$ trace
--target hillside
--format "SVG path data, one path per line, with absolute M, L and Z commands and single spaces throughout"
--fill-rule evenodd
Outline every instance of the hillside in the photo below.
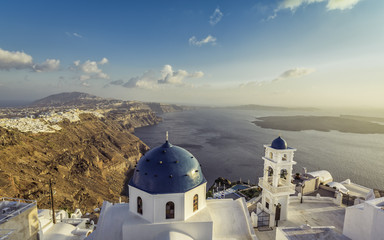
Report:
M 55 106 L 64 106 L 77 105 L 94 104 L 97 102 L 102 101 L 105 99 L 90 94 L 79 92 L 65 92 L 67 93 L 62 93 L 51 95 L 42 99 L 40 99 L 29 105 L 32 107 L 45 107 L 50 106 L 54 107 Z
M 77 92 L 66 92 L 64 93 L 54 94 L 36 101 L 26 107 L 33 108 L 68 108 L 91 109 L 131 109 L 129 110 L 139 109 L 143 110 L 144 109 L 150 110 L 158 114 L 169 112 L 180 111 L 192 108 L 173 104 L 154 103 L 154 102 L 147 103 L 136 101 L 127 101 L 116 99 L 109 99 L 103 98 L 93 95 L 87 93 Z
M 133 134 L 135 128 L 150 125 L 157 124 L 161 119 L 154 112 L 160 113 L 184 110 L 181 106 L 154 103 L 148 104 L 140 102 L 105 99 L 84 93 L 73 92 L 53 95 L 35 102 L 26 108 L 0 109 L 0 116 L 5 124 L 0 129 L 0 196 L 33 199 L 38 201 L 38 208 L 49 208 L 48 182 L 50 178 L 54 181 L 55 198 L 55 204 L 57 208 L 73 210 L 78 207 L 85 211 L 91 211 L 102 204 L 103 200 L 116 201 L 127 194 L 127 182 L 132 170 L 139 159 L 149 148 Z M 26 128 L 24 124 L 31 124 L 31 128 L 38 128 L 33 133 Z M 44 124 L 49 128 L 57 129 L 48 132 L 41 129 Z M 72 119 L 63 117 L 68 115 L 70 111 L 73 115 Z
M 39 207 L 49 208 L 48 185 L 49 178 L 54 180 L 55 198 L 56 207 L 72 209 L 80 207 L 89 211 L 102 203 L 103 200 L 117 201 L 120 195 L 123 194 L 124 186 L 127 180 L 127 173 L 146 150 L 147 146 L 126 129 L 116 122 L 105 119 L 101 120 L 89 114 L 83 114 L 79 123 L 71 123 L 64 121 L 61 125 L 63 129 L 55 133 L 44 133 L 36 134 L 19 132 L 0 128 L 0 186 L 0 195 L 4 196 L 38 200 Z

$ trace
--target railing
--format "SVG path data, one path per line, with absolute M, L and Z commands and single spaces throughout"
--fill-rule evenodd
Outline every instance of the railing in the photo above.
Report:
M 290 183 L 287 184 L 289 185 L 283 186 L 275 187 L 268 183 L 269 182 L 264 182 L 264 180 L 263 178 L 259 178 L 259 184 L 258 184 L 261 188 L 266 189 L 271 192 L 274 193 L 288 192 L 295 191 L 295 185 Z
M 260 198 L 261 200 L 262 195 L 261 194 L 258 196 L 253 198 L 246 202 L 247 206 L 248 207 L 258 202 L 259 202 Z
M 36 203 L 36 200 L 21 199 L 15 198 L 5 197 L 1 197 L 1 201 L 11 201 L 27 203 Z
M 25 210 L 33 206 L 36 206 L 37 202 L 34 200 L 20 199 L 14 198 L 2 197 L 1 200 L 2 202 L 7 201 L 11 201 L 20 203 L 24 203 L 28 204 L 24 206 L 23 207 L 14 209 L 11 213 L 0 219 L 0 223 L 1 223 L 14 216 L 18 215 L 24 211 Z
M 8 237 L 16 230 L 14 229 L 0 229 L 0 240 L 4 240 L 8 239 Z

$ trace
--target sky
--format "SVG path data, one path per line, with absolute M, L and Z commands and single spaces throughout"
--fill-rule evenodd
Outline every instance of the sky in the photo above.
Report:
M 224 0 L 126 1 L 31 1 L 5 0 L 1 2 L 0 27 L 0 101 L 30 101 L 61 92 L 77 91 L 117 99 L 200 105 L 230 105 L 253 104 L 285 106 L 384 108 L 384 0 Z

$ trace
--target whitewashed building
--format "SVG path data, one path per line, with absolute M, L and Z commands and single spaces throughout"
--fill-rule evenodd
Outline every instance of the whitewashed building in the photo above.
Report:
M 252 240 L 257 239 L 254 233 L 247 207 L 244 199 L 233 200 L 229 199 L 218 199 L 206 200 L 206 182 L 198 161 L 191 153 L 180 147 L 172 145 L 167 140 L 164 144 L 149 151 L 139 161 L 129 185 L 129 203 L 112 204 L 104 201 L 96 230 L 86 239 L 97 240 L 113 239 L 118 240 L 140 239 L 145 240 L 194 240 L 227 239 Z
M 384 240 L 384 198 L 376 198 L 378 199 L 373 199 L 360 204 L 356 205 L 346 208 L 345 218 L 344 223 L 343 234 L 353 240 L 363 239 L 370 240 Z

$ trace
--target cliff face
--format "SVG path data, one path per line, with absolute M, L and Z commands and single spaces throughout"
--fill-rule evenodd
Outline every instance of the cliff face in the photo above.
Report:
M 187 110 L 193 109 L 193 107 L 182 106 L 173 104 L 168 104 L 156 103 L 150 102 L 152 103 L 146 103 L 150 108 L 151 110 L 158 114 L 161 114 L 171 112 Z
M 7 123 L 12 122 L 16 118 L 23 118 L 21 128 L 15 129 L 18 125 L 1 125 L 9 129 L 0 127 L 0 196 L 21 198 L 37 200 L 39 208 L 49 208 L 49 179 L 53 179 L 55 207 L 72 210 L 79 208 L 86 211 L 90 211 L 99 206 L 105 200 L 116 202 L 120 196 L 126 196 L 129 178 L 136 163 L 148 147 L 133 134 L 135 128 L 156 124 L 162 120 L 154 112 L 161 113 L 186 109 L 176 105 L 153 103 L 149 104 L 135 101 L 125 101 L 113 99 L 106 99 L 84 93 L 72 92 L 49 96 L 23 108 L 0 109 L 0 118 L 6 118 Z M 33 116 L 45 123 L 52 121 L 50 126 L 58 124 L 53 132 L 35 131 L 35 133 L 26 132 L 24 124 L 30 124 L 34 127 L 41 130 L 41 126 L 34 125 L 36 121 L 26 121 L 25 116 Z M 77 117 L 65 118 L 57 118 L 66 114 L 71 110 Z
M 124 108 L 120 108 L 122 109 L 118 109 L 112 110 L 107 113 L 107 117 L 114 120 L 118 122 L 125 128 L 132 132 L 133 132 L 135 128 L 151 125 L 158 124 L 161 120 L 161 118 L 157 116 L 156 115 L 155 113 L 149 110 L 145 109 L 128 110 Z
M 73 210 L 78 207 L 86 211 L 90 211 L 101 204 L 103 200 L 117 201 L 120 195 L 124 195 L 124 188 L 128 180 L 127 174 L 148 147 L 132 134 L 129 129 L 118 121 L 108 118 L 99 119 L 90 114 L 81 114 L 81 121 L 73 123 L 66 121 L 59 123 L 63 130 L 53 133 L 45 133 L 33 134 L 0 128 L 0 196 L 15 197 L 38 200 L 38 207 L 45 208 L 49 207 L 48 183 L 49 179 L 53 180 L 56 193 L 54 198 L 56 207 Z M 142 116 L 126 117 L 127 125 L 134 126 L 156 123 L 157 119 L 150 114 L 143 114 Z

